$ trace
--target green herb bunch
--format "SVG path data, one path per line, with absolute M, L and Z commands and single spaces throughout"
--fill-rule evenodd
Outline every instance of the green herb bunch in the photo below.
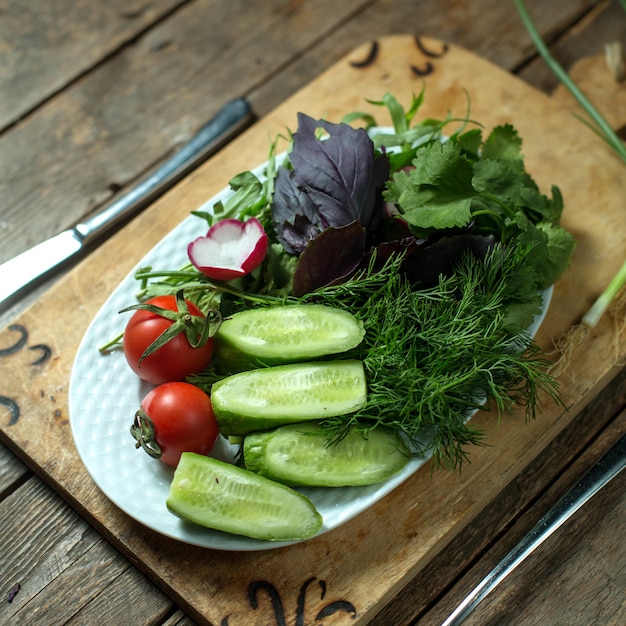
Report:
M 516 326 L 511 312 L 516 306 L 513 290 L 528 261 L 532 246 L 506 249 L 498 245 L 483 261 L 467 255 L 453 276 L 442 278 L 436 287 L 417 291 L 401 274 L 401 259 L 392 260 L 377 272 L 367 271 L 343 284 L 325 288 L 312 295 L 311 299 L 349 310 L 363 321 L 366 329 L 365 339 L 355 356 L 363 360 L 368 381 L 368 401 L 365 407 L 351 415 L 325 421 L 324 428 L 330 442 L 340 439 L 354 426 L 364 433 L 380 424 L 404 433 L 419 452 L 432 452 L 435 466 L 459 470 L 466 457 L 465 445 L 483 443 L 483 432 L 469 421 L 472 411 L 495 407 L 500 415 L 521 406 L 527 418 L 533 418 L 544 394 L 558 403 L 558 384 L 548 372 L 548 363 L 541 355 L 541 349 Z

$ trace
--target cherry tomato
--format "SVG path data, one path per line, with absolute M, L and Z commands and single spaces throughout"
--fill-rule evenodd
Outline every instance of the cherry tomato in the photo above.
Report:
M 179 312 L 179 304 L 175 295 L 164 295 L 149 299 L 145 304 L 129 308 L 136 309 L 126 326 L 123 338 L 123 351 L 130 367 L 143 380 L 156 385 L 173 381 L 183 381 L 189 375 L 197 373 L 206 367 L 213 355 L 213 340 L 210 336 L 205 342 L 194 348 L 187 335 L 189 331 L 193 337 L 199 337 L 201 332 L 199 326 L 205 318 L 202 312 L 190 301 L 185 301 L 190 316 Z M 171 330 L 176 323 L 178 332 L 163 345 L 142 359 L 144 352 L 164 333 Z M 138 307 L 147 305 L 164 309 L 164 315 L 170 312 L 173 319 L 169 319 L 158 313 Z M 195 321 L 190 317 L 195 315 Z
M 131 431 L 137 442 L 137 447 L 143 447 L 147 454 L 175 468 L 183 452 L 194 452 L 198 454 L 208 455 L 215 444 L 218 434 L 218 429 L 212 408 L 210 397 L 197 386 L 185 382 L 171 382 L 157 386 L 146 395 L 137 414 Z

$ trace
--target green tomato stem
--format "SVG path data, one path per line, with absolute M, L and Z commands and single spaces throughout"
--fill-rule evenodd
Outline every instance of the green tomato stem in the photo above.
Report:
M 106 343 L 97 349 L 101 352 L 105 352 L 111 349 L 111 348 L 120 346 L 123 338 L 124 333 L 122 332 Z

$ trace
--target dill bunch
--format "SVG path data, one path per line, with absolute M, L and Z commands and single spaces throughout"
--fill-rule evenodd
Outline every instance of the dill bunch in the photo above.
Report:
M 364 407 L 353 414 L 325 420 L 323 430 L 331 442 L 339 440 L 355 427 L 364 433 L 380 425 L 402 432 L 419 453 L 431 452 L 435 467 L 457 470 L 467 458 L 466 445 L 484 444 L 484 433 L 468 421 L 473 411 L 496 408 L 500 416 L 518 406 L 524 408 L 527 419 L 534 418 L 543 392 L 558 403 L 558 383 L 548 372 L 548 363 L 541 355 L 541 349 L 523 332 L 510 324 L 509 307 L 519 303 L 513 290 L 528 263 L 529 247 L 505 248 L 497 245 L 482 261 L 468 254 L 453 276 L 442 277 L 436 287 L 420 290 L 410 284 L 401 272 L 402 258 L 391 259 L 381 270 L 374 272 L 372 267 L 343 284 L 326 287 L 305 298 L 323 302 L 334 307 L 348 309 L 363 321 L 366 331 L 364 341 L 353 356 L 363 361 L 368 382 L 368 400 Z

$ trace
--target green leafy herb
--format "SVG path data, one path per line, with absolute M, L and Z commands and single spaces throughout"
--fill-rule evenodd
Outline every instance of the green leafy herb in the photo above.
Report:
M 483 433 L 467 419 L 470 411 L 483 408 L 485 398 L 501 413 L 520 405 L 530 419 L 534 417 L 543 392 L 558 402 L 557 381 L 547 373 L 547 364 L 537 345 L 510 324 L 509 309 L 519 273 L 523 271 L 533 246 L 505 249 L 499 246 L 481 262 L 468 254 L 455 276 L 442 279 L 435 288 L 415 291 L 400 272 L 400 258 L 390 261 L 381 271 L 365 273 L 343 284 L 322 289 L 310 297 L 339 308 L 346 308 L 363 320 L 366 331 L 364 342 L 355 355 L 364 361 L 368 383 L 368 401 L 364 408 L 348 416 L 325 421 L 324 427 L 330 440 L 340 440 L 353 426 L 364 432 L 381 425 L 403 433 L 421 451 L 431 450 L 436 466 L 459 470 L 466 457 L 466 445 L 483 443 Z
M 563 204 L 559 189 L 553 186 L 551 199 L 541 193 L 532 177 L 526 172 L 521 152 L 521 141 L 516 130 L 507 124 L 493 129 L 484 142 L 480 131 L 471 130 L 466 141 L 465 135 L 458 135 L 444 142 L 434 142 L 421 146 L 416 152 L 412 169 L 396 172 L 388 183 L 384 195 L 387 201 L 396 204 L 402 219 L 408 223 L 414 235 L 424 238 L 457 229 L 470 229 L 474 234 L 493 235 L 497 241 L 512 245 L 535 242 L 533 261 L 536 272 L 535 287 L 542 288 L 554 283 L 568 266 L 575 241 L 571 234 L 559 225 Z

